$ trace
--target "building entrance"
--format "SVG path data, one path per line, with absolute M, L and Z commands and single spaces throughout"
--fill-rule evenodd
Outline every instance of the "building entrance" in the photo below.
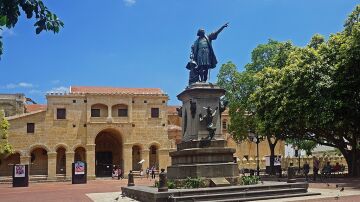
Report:
M 119 166 L 122 171 L 123 169 L 123 160 L 122 149 L 123 151 L 121 136 L 116 130 L 112 129 L 107 129 L 102 131 L 96 136 L 95 143 L 95 171 L 96 177 L 111 177 L 113 168 L 118 168 Z

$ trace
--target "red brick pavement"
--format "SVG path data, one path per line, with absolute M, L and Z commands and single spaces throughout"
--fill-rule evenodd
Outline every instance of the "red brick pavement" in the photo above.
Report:
M 76 184 L 74 185 L 69 182 L 63 182 L 33 183 L 29 184 L 29 187 L 21 187 L 13 188 L 11 184 L 0 184 L 0 202 L 38 202 L 40 201 L 53 202 L 59 201 L 64 202 L 69 202 L 74 201 L 79 202 L 92 201 L 85 195 L 88 193 L 117 192 L 121 191 L 121 187 L 127 185 L 127 179 L 121 180 L 100 179 L 90 181 L 86 184 Z M 154 180 L 150 181 L 149 179 L 139 179 L 135 178 L 135 184 L 140 185 L 154 185 Z

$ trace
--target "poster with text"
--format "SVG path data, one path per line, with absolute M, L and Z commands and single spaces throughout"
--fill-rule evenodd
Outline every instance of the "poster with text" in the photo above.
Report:
M 76 162 L 75 163 L 75 175 L 80 175 L 85 174 L 85 166 L 84 162 L 78 161 Z
M 15 173 L 14 177 L 25 177 L 25 165 L 15 165 L 14 170 L 15 168 Z

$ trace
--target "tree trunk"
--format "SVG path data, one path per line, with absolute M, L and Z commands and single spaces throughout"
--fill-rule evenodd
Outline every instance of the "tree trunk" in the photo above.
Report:
M 358 166 L 360 162 L 360 157 L 355 155 L 360 151 L 355 150 L 357 149 L 353 149 L 349 151 L 342 151 L 344 157 L 347 163 L 348 167 L 348 172 L 349 176 L 354 177 L 360 177 L 360 173 L 359 168 L 360 166 Z
M 276 175 L 276 171 L 274 165 L 274 161 L 275 159 L 274 160 L 275 154 L 275 147 L 277 142 L 276 139 L 274 143 L 272 143 L 271 138 L 272 137 L 267 136 L 268 144 L 269 144 L 270 154 L 270 175 Z

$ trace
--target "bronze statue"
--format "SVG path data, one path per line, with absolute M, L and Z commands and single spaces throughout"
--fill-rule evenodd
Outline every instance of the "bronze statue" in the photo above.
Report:
M 212 40 L 215 40 L 220 32 L 226 27 L 228 27 L 228 22 L 221 27 L 221 28 L 214 32 L 206 36 L 204 29 L 199 29 L 197 33 L 198 39 L 194 43 L 192 47 L 192 53 L 190 57 L 190 61 L 186 67 L 190 72 L 189 85 L 198 81 L 206 82 L 208 78 L 208 70 L 216 67 L 217 60 L 212 47 Z
M 216 125 L 214 125 L 213 120 L 213 116 L 214 118 L 217 112 L 218 107 L 217 107 L 213 110 L 212 110 L 209 105 L 208 107 L 204 107 L 206 110 L 206 115 L 204 116 L 201 114 L 199 114 L 199 118 L 200 122 L 205 121 L 206 126 L 209 133 L 208 137 L 206 139 L 212 140 L 215 134 L 216 129 Z

